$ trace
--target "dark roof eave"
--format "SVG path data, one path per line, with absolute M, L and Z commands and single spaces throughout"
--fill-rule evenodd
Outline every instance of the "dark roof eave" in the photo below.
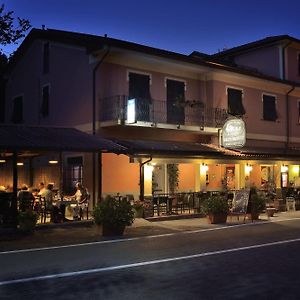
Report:
M 104 47 L 104 45 L 140 52 L 147 54 L 179 61 L 211 68 L 223 70 L 249 76 L 258 78 L 289 85 L 298 86 L 300 87 L 300 84 L 291 81 L 283 80 L 262 74 L 259 74 L 255 72 L 242 69 L 223 62 L 221 64 L 219 60 L 214 61 L 214 56 L 208 56 L 208 59 L 200 58 L 160 49 L 112 38 L 80 33 L 69 32 L 65 31 L 51 29 L 43 30 L 33 28 L 18 49 L 13 59 L 9 62 L 7 71 L 9 71 L 14 65 L 22 54 L 33 40 L 37 38 L 42 39 L 50 39 L 67 43 L 75 44 L 86 48 L 89 53 L 95 53 Z

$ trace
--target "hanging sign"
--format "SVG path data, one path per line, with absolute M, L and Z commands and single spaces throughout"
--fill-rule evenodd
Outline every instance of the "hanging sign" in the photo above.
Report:
M 221 143 L 224 148 L 240 148 L 244 146 L 246 141 L 246 134 L 245 123 L 242 119 L 236 118 L 232 119 L 228 119 L 225 123 L 222 129 L 222 134 Z

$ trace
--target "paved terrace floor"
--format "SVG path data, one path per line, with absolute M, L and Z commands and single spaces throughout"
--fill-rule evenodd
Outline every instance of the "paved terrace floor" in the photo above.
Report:
M 92 221 L 82 221 L 80 222 L 73 222 L 61 224 L 53 224 L 39 225 L 34 234 L 26 235 L 15 232 L 4 230 L 0 230 L 0 252 L 22 249 L 26 249 L 47 247 L 68 245 L 95 242 L 114 238 L 102 237 L 96 228 Z M 126 229 L 123 237 L 116 237 L 113 239 L 126 239 L 147 236 L 151 236 L 191 231 L 204 230 L 237 225 L 243 225 L 243 217 L 238 221 L 236 217 L 232 218 L 228 217 L 226 224 L 208 224 L 207 218 L 194 218 L 173 220 L 169 220 L 162 218 L 154 223 L 144 219 L 135 219 L 134 224 Z M 300 218 L 300 211 L 275 213 L 269 220 L 265 214 L 261 214 L 259 220 L 253 222 L 274 222 L 292 218 Z M 251 220 L 246 220 L 245 224 L 252 224 Z

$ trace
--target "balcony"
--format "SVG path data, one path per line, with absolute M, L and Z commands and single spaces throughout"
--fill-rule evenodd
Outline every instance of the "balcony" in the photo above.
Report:
M 117 95 L 115 96 L 107 97 L 100 100 L 99 105 L 100 127 L 116 125 L 133 125 L 146 127 L 173 128 L 191 130 L 204 130 L 208 128 L 217 129 L 222 127 L 228 115 L 226 109 L 208 107 L 202 103 L 197 101 L 187 101 L 179 103 L 169 103 L 166 101 L 151 99 L 136 99 L 135 114 L 136 122 L 132 124 L 127 123 L 127 112 L 128 96 L 124 95 Z

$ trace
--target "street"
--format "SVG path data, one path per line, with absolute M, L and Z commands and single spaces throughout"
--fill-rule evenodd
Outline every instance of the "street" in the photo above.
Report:
M 185 232 L 154 236 L 100 242 L 77 246 L 40 250 L 5 252 L 0 253 L 0 299 L 6 299 L 126 299 L 253 299 L 300 299 L 299 285 L 300 281 L 297 270 L 300 265 L 300 220 L 296 218 L 278 222 L 265 222 Z

